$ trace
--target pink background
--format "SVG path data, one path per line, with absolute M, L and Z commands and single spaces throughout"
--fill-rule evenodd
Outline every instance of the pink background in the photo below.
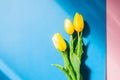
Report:
M 120 80 L 120 8 L 119 10 L 120 6 L 120 0 L 107 0 L 107 80 Z

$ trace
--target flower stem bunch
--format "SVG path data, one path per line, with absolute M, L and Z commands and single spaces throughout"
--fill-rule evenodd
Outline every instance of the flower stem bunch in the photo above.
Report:
M 73 23 L 67 18 L 66 20 L 65 18 L 64 25 L 64 26 L 66 33 L 70 35 L 70 42 L 68 45 L 60 33 L 58 33 L 54 34 L 52 40 L 55 47 L 60 53 L 64 61 L 64 66 L 62 66 L 58 64 L 53 64 L 53 66 L 55 66 L 64 72 L 64 73 L 68 79 L 69 80 L 83 80 L 82 74 L 80 73 L 81 57 L 82 59 L 83 50 L 82 45 L 83 47 L 82 36 L 82 32 L 84 28 L 84 21 L 82 15 L 78 13 L 77 12 L 74 16 L 74 20 Z M 75 34 L 77 35 L 74 35 Z

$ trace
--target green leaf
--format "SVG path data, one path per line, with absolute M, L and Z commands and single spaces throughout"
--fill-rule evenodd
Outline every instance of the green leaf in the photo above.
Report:
M 71 76 L 70 76 L 68 71 L 62 66 L 58 64 L 52 64 L 52 66 L 54 66 L 58 68 L 65 74 L 68 79 L 68 80 L 72 80 Z
M 78 80 L 80 80 L 80 65 L 81 63 L 79 57 L 75 54 L 74 53 L 71 57 L 71 62 L 74 69 L 76 73 L 77 79 Z
M 71 57 L 71 62 L 74 69 L 78 74 L 80 67 L 80 60 L 76 54 L 73 54 Z

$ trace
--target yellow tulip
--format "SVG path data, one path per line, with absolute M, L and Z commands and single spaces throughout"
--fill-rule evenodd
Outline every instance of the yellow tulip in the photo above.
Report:
M 72 23 L 69 19 L 65 19 L 64 24 L 65 31 L 69 34 L 73 34 L 74 30 L 74 27 Z
M 74 25 L 75 29 L 77 32 L 81 32 L 83 30 L 84 26 L 84 21 L 82 15 L 81 15 L 78 13 L 76 13 L 74 17 Z
M 67 47 L 66 43 L 60 33 L 56 33 L 56 35 L 55 33 L 52 39 L 52 40 L 54 44 L 55 48 L 61 51 L 65 51 Z

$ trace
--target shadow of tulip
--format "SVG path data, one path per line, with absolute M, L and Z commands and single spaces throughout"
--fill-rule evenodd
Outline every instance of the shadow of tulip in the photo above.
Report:
M 90 80 L 91 69 L 90 71 L 90 69 L 85 63 L 88 57 L 87 54 L 87 52 L 90 42 L 86 45 L 83 45 L 83 48 L 84 52 L 82 56 L 81 63 L 81 73 L 83 77 L 83 80 Z
M 81 69 L 80 70 L 83 77 L 83 80 L 90 80 L 91 69 L 90 71 L 90 69 L 85 63 L 88 57 L 87 54 L 88 48 L 90 44 L 90 42 L 89 42 L 85 45 L 84 43 L 83 46 L 83 53 L 81 61 Z M 84 21 L 84 28 L 83 33 L 83 37 L 86 38 L 90 35 L 90 28 L 88 23 L 86 22 L 88 21 Z
M 83 37 L 86 38 L 90 35 L 90 28 L 88 23 L 86 22 L 88 21 L 84 21 L 84 28 L 83 33 Z

